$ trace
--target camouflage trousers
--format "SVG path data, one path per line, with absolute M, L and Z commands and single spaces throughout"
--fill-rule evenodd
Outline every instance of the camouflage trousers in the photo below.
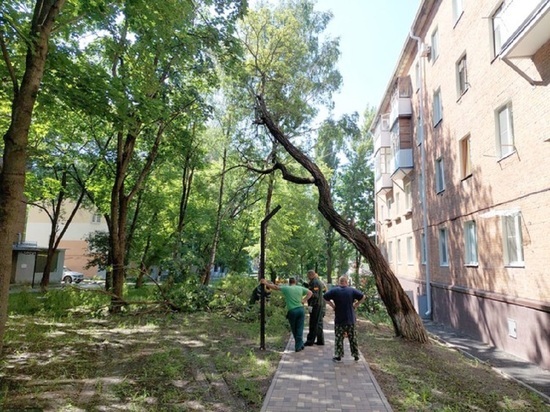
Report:
M 355 357 L 359 357 L 358 343 L 354 324 L 350 325 L 335 325 L 335 357 L 344 357 L 344 338 L 347 337 L 349 341 L 350 345 L 351 354 Z

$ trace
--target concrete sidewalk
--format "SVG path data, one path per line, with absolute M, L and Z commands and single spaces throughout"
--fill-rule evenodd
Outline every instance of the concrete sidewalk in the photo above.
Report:
M 331 360 L 334 355 L 334 326 L 333 319 L 328 312 L 324 323 L 325 345 L 321 346 L 315 345 L 307 347 L 301 352 L 294 352 L 294 338 L 290 338 L 263 404 L 261 412 L 285 412 L 304 411 L 327 412 L 347 411 L 352 412 L 387 412 L 392 410 L 363 357 L 357 362 L 351 357 L 348 340 L 344 340 L 345 354 L 342 363 L 336 363 Z

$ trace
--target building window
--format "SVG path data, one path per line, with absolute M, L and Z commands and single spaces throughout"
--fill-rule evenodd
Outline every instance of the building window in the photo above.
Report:
M 421 235 L 421 262 L 424 266 L 426 264 L 427 258 L 426 239 L 425 235 L 423 232 Z
M 382 221 L 382 223 L 385 219 L 385 210 L 383 205 L 381 205 L 380 208 L 380 221 Z
M 395 211 L 396 215 L 399 215 L 400 213 L 400 193 L 396 193 L 395 196 Z
M 413 263 L 413 240 L 412 236 L 408 236 L 406 240 L 407 254 L 407 263 L 408 265 L 412 265 Z
M 434 63 L 439 54 L 438 49 L 438 41 L 439 43 L 438 36 L 438 29 L 436 28 L 432 34 L 431 37 L 431 52 L 430 57 Z
M 461 16 L 463 12 L 463 0 L 453 0 L 452 4 L 453 8 L 453 22 L 455 23 L 458 21 Z
M 402 263 L 401 256 L 401 239 L 398 239 L 397 242 L 397 263 L 400 264 Z
M 444 167 L 443 160 L 444 159 L 440 158 L 435 160 L 435 177 L 436 189 L 436 193 L 440 193 L 444 191 L 445 190 L 445 186 Z
M 475 221 L 469 221 L 464 223 L 465 248 L 465 265 L 478 265 L 477 242 L 477 231 Z
M 412 200 L 411 187 L 411 183 L 412 182 L 408 181 L 404 183 L 405 205 L 405 210 L 408 211 L 412 209 Z
M 498 110 L 496 115 L 497 119 L 497 154 L 502 158 L 514 152 L 515 151 L 513 127 L 512 112 L 511 104 L 508 104 Z
M 502 217 L 503 227 L 503 232 L 504 254 L 505 265 L 510 266 L 524 266 L 524 261 L 522 240 L 521 219 L 520 214 L 514 214 L 516 215 Z
M 470 136 L 468 135 L 460 140 L 459 143 L 460 167 L 461 177 L 462 179 L 466 178 L 472 174 L 471 159 Z
M 442 110 L 441 93 L 440 89 L 438 89 L 434 92 L 433 97 L 433 122 L 434 128 L 442 119 Z
M 508 38 L 508 30 L 504 23 L 504 19 L 505 3 L 503 3 L 497 10 L 493 15 L 491 19 L 492 23 L 494 54 L 495 57 L 499 55 L 504 41 Z
M 446 228 L 443 228 L 439 229 L 439 256 L 440 266 L 449 266 L 448 245 L 448 231 Z
M 391 173 L 390 166 L 391 168 L 391 148 L 387 147 L 382 147 L 380 150 L 380 170 L 381 174 L 387 174 Z
M 92 223 L 101 223 L 101 214 L 97 213 L 96 213 L 92 215 Z
M 467 59 L 465 54 L 456 64 L 457 82 L 457 91 L 459 97 L 466 92 L 469 87 L 469 84 L 467 80 Z
M 393 247 L 393 241 L 389 241 L 391 242 L 388 242 L 388 251 L 387 249 L 388 257 L 388 262 L 391 263 L 392 263 L 393 259 L 393 255 L 392 251 Z

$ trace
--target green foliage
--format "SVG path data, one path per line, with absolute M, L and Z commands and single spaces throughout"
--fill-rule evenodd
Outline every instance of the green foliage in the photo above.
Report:
M 250 322 L 256 320 L 257 316 L 253 306 L 251 308 L 250 301 L 251 293 L 258 284 L 257 280 L 250 277 L 238 275 L 230 275 L 219 281 L 216 285 L 212 300 L 210 304 L 211 309 L 222 313 L 226 316 L 241 320 Z
M 356 281 L 355 287 L 363 292 L 367 297 L 364 303 L 359 307 L 360 311 L 366 314 L 369 319 L 379 319 L 379 321 L 374 323 L 387 323 L 386 319 L 390 320 L 388 316 L 384 305 L 378 294 L 375 279 L 373 275 L 368 275 L 360 278 L 358 284 Z
M 38 314 L 58 318 L 71 316 L 77 312 L 88 311 L 95 312 L 101 308 L 106 307 L 109 303 L 109 297 L 96 291 L 68 287 L 63 289 L 53 289 L 44 293 L 40 292 L 31 292 L 24 290 L 20 292 L 10 294 L 9 303 L 9 311 L 11 314 L 24 315 L 31 315 Z
M 30 292 L 26 290 L 21 290 L 23 291 L 17 293 L 13 293 L 9 295 L 9 312 L 12 316 L 14 314 L 25 315 L 33 315 L 37 313 L 42 309 L 43 303 L 41 297 L 36 293 Z
M 182 312 L 189 313 L 208 310 L 213 293 L 212 287 L 203 285 L 198 278 L 190 278 L 181 283 L 174 283 L 169 277 L 169 280 L 161 285 L 162 292 L 157 295 L 158 300 L 165 297 Z

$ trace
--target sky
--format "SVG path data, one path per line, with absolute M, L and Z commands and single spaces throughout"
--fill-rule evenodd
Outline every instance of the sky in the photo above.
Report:
M 378 108 L 384 92 L 393 73 L 419 7 L 420 0 L 317 0 L 316 9 L 322 11 L 331 10 L 334 16 L 327 29 L 327 33 L 332 37 L 339 37 L 341 55 L 338 67 L 344 81 L 340 93 L 334 96 L 335 104 L 334 115 L 338 117 L 345 113 L 358 112 L 361 116 L 368 105 Z

